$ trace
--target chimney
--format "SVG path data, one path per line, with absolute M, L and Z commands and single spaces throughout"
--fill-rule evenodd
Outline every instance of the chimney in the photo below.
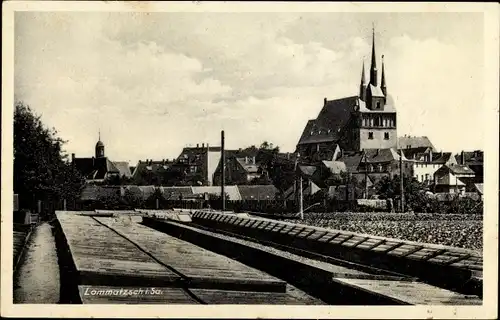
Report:
M 196 147 L 197 148 L 199 148 L 199 144 L 197 142 Z
M 202 148 L 204 148 L 205 144 L 203 142 L 202 144 Z
M 72 153 L 71 155 L 72 163 L 74 163 L 75 159 L 75 153 Z
M 429 162 L 432 162 L 433 160 L 433 154 L 432 149 L 429 153 Z
M 245 164 L 248 164 L 248 158 L 249 157 L 245 156 Z
M 463 150 L 461 153 L 461 164 L 464 165 L 465 165 L 465 153 Z
M 325 96 L 324 101 L 324 105 L 328 104 L 327 103 L 327 98 Z
M 254 155 L 252 158 L 252 163 L 255 164 L 256 164 L 256 158 Z
M 95 158 L 96 157 L 92 156 L 92 166 L 95 167 Z

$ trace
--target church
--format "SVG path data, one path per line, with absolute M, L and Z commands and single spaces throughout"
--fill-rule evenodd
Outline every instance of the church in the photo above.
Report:
M 72 165 L 84 176 L 87 183 L 102 183 L 113 178 L 124 178 L 122 177 L 130 178 L 131 174 L 128 162 L 114 162 L 105 156 L 105 147 L 103 142 L 102 142 L 99 133 L 99 139 L 95 146 L 95 155 L 92 157 L 80 158 L 76 158 L 74 152 L 72 155 Z
M 324 99 L 323 107 L 316 119 L 308 121 L 296 147 L 296 151 L 302 158 L 315 161 L 326 160 L 336 160 L 342 152 L 358 152 L 369 149 L 384 149 L 397 148 L 397 118 L 393 99 L 388 93 L 385 75 L 383 55 L 382 56 L 380 82 L 378 72 L 375 45 L 375 33 L 373 30 L 371 61 L 369 77 L 369 81 L 366 83 L 364 62 L 362 68 L 358 95 L 332 100 Z

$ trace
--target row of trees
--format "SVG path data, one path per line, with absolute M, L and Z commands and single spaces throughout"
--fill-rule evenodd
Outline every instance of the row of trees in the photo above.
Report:
M 14 156 L 13 181 L 14 193 L 19 194 L 20 206 L 25 209 L 35 209 L 38 200 L 47 201 L 59 201 L 63 199 L 70 201 L 78 198 L 84 183 L 84 179 L 77 170 L 70 165 L 67 154 L 62 149 L 66 141 L 62 140 L 55 129 L 49 129 L 42 123 L 41 118 L 27 105 L 22 102 L 16 102 L 14 111 L 13 142 Z

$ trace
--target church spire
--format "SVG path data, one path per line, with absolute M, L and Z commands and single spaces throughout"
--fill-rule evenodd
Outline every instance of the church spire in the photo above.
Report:
M 366 86 L 365 73 L 364 60 L 363 58 L 362 68 L 361 81 L 360 85 L 360 89 L 359 96 L 362 101 L 364 101 L 366 96 Z
M 374 26 L 372 29 L 372 55 L 370 73 L 370 84 L 376 87 L 378 85 L 377 76 L 376 58 L 375 47 L 375 37 Z
M 102 141 L 101 142 L 100 130 L 100 128 L 98 132 L 99 138 L 97 144 L 96 142 L 95 151 L 95 157 L 97 158 L 101 158 L 105 157 L 104 149 L 104 145 Z
M 385 97 L 386 95 L 387 97 L 387 91 L 385 78 L 384 63 L 384 55 L 382 55 L 382 67 L 381 84 L 381 89 Z

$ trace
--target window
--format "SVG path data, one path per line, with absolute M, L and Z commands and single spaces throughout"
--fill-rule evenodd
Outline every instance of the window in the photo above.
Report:
M 379 109 L 380 109 L 380 101 L 377 101 L 376 104 L 376 108 Z
M 429 174 L 425 174 L 425 180 L 428 181 L 429 179 Z
M 385 132 L 384 135 L 384 139 L 387 140 L 389 139 L 389 132 Z
M 368 139 L 373 139 L 373 132 L 368 132 Z

